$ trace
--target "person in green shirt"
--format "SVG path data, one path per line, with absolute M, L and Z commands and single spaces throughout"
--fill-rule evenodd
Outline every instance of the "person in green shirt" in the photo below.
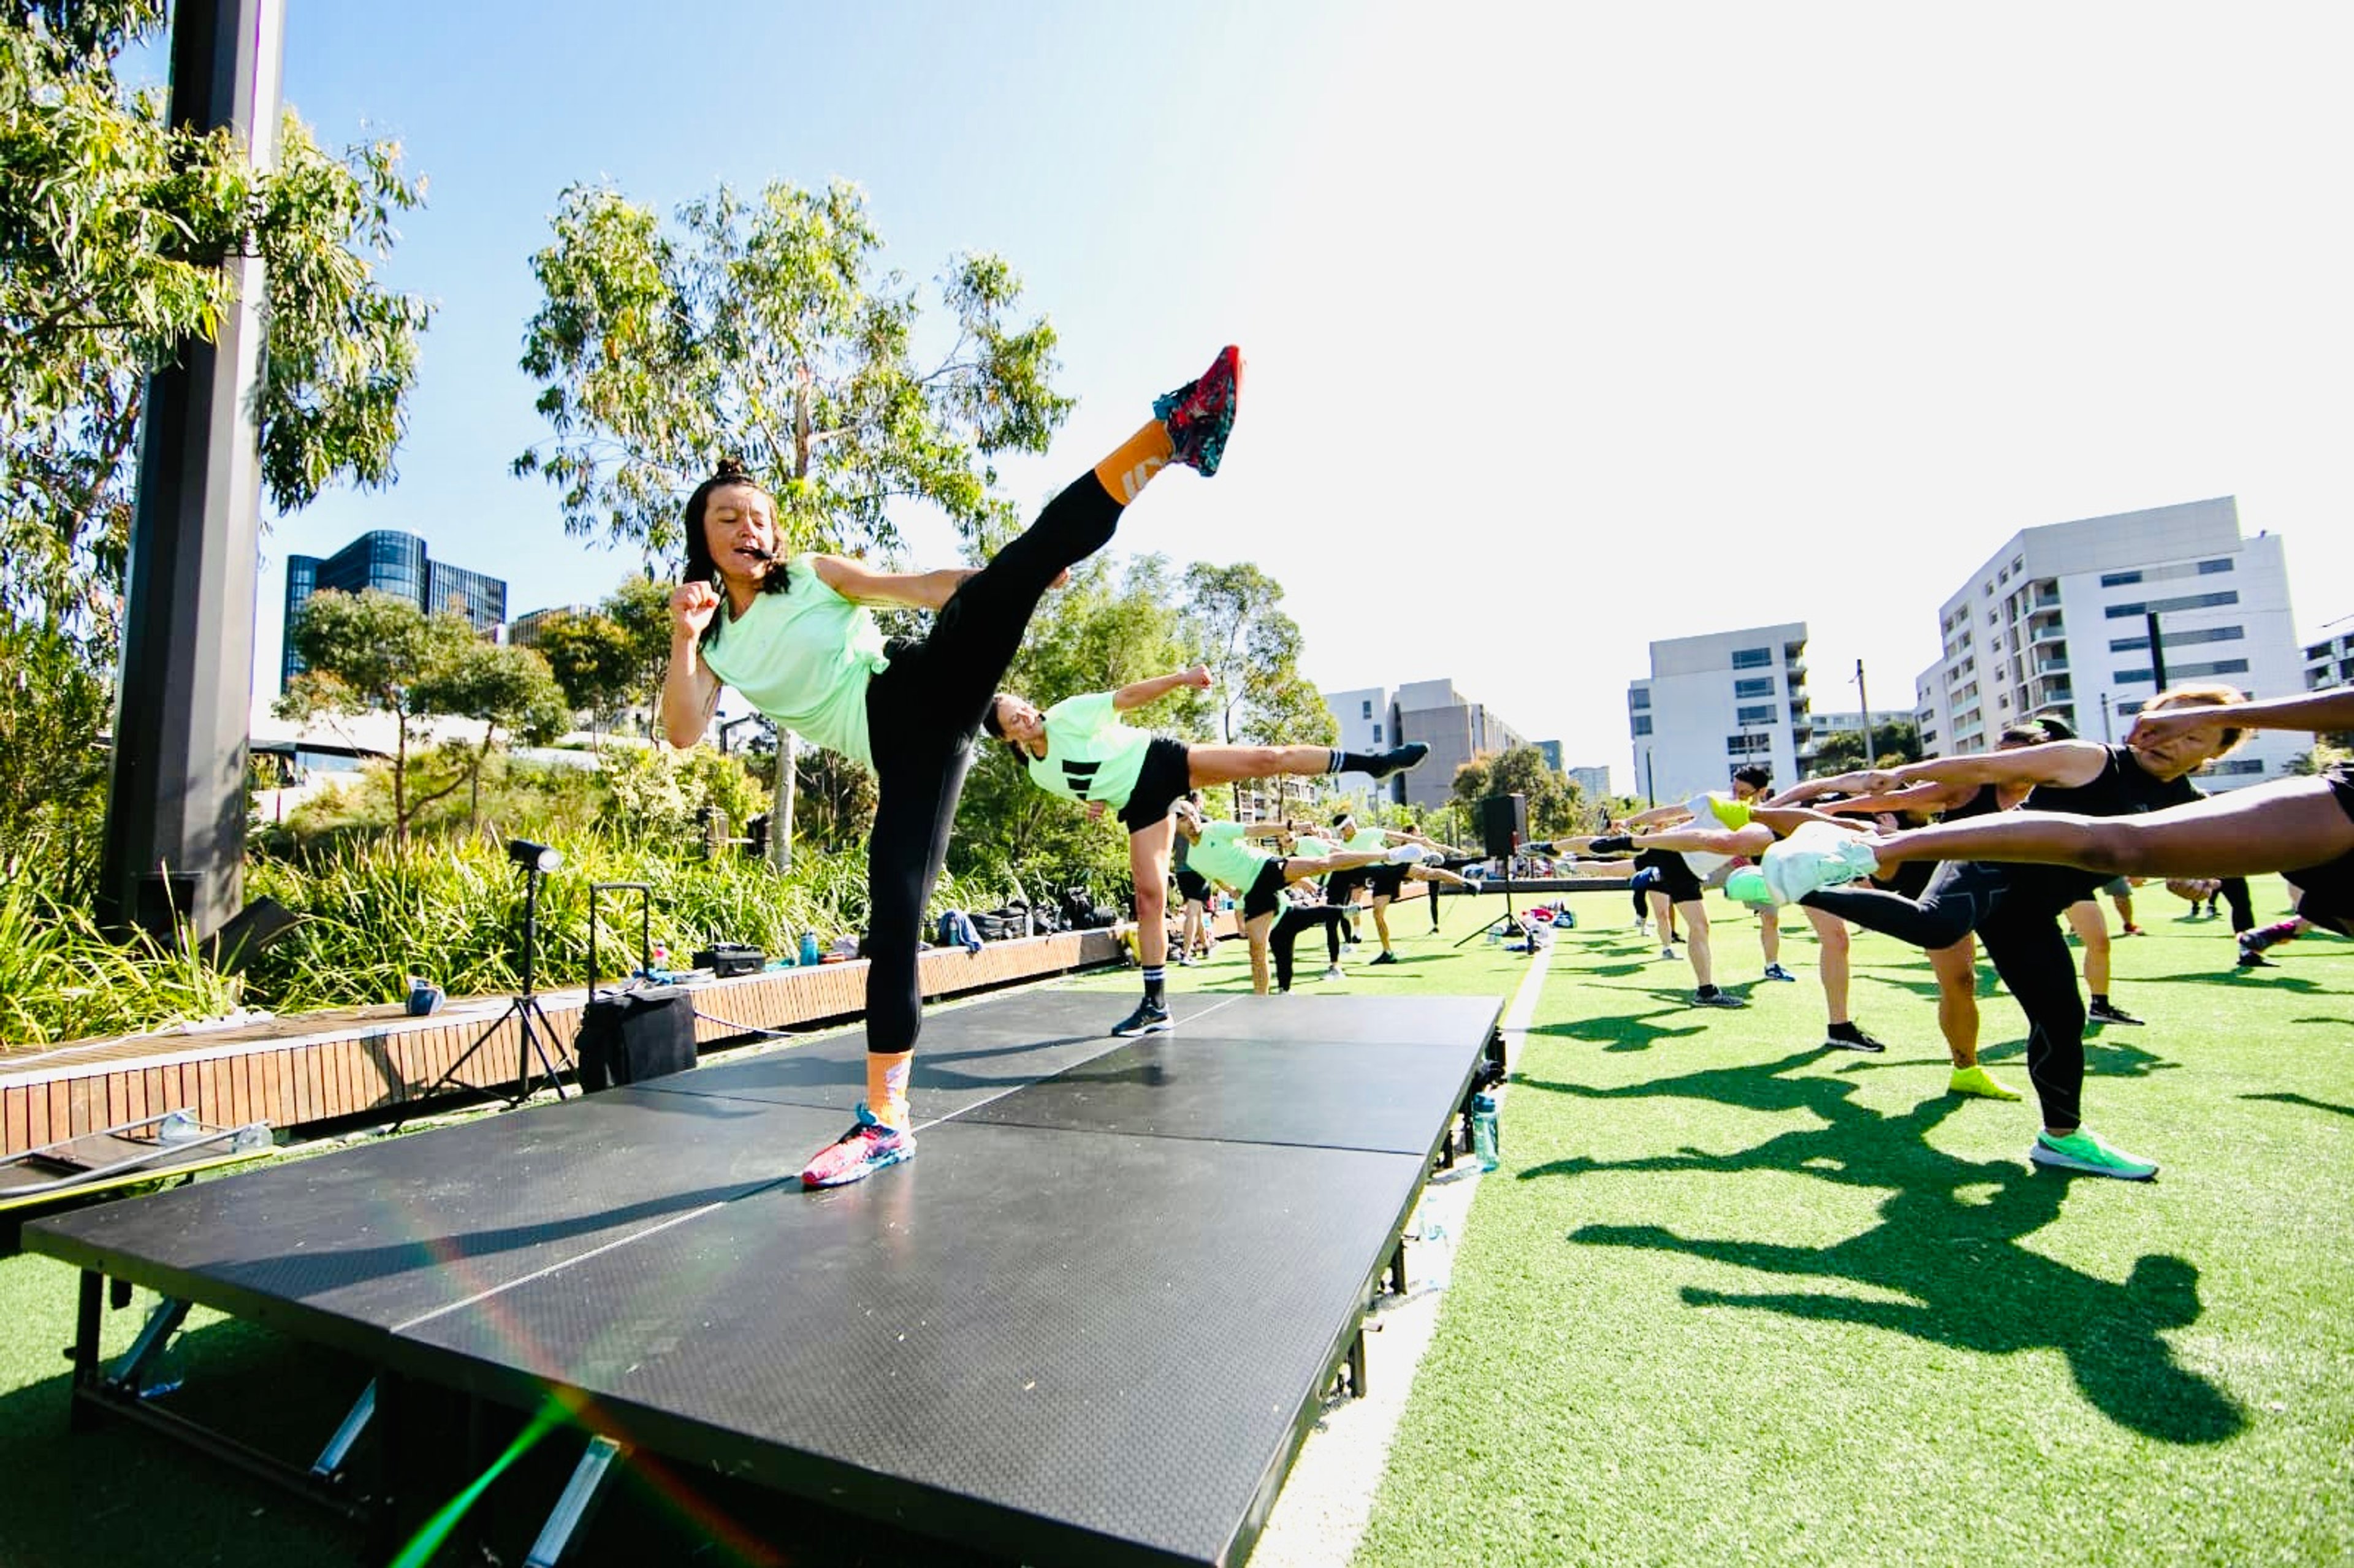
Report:
M 1262 995 L 1268 993 L 1270 943 L 1281 919 L 1287 918 L 1291 905 L 1285 889 L 1291 884 L 1332 872 L 1382 862 L 1417 863 L 1429 852 L 1407 843 L 1382 853 L 1345 853 L 1320 857 L 1281 855 L 1253 842 L 1254 833 L 1278 835 L 1280 827 L 1249 828 L 1233 821 L 1208 821 L 1191 802 L 1180 801 L 1172 814 L 1175 832 L 1189 842 L 1188 866 L 1211 882 L 1226 886 L 1242 899 L 1238 913 L 1250 949 L 1254 991 Z M 1338 917 L 1338 911 L 1320 905 L 1319 913 Z M 1285 948 L 1286 990 L 1288 978 L 1288 942 Z
M 1469 880 L 1435 863 L 1406 865 L 1387 863 L 1337 876 L 1328 883 L 1328 896 L 1345 908 L 1359 885 L 1369 891 L 1373 916 L 1382 951 L 1372 962 L 1373 966 L 1397 963 L 1385 913 L 1408 880 L 1469 887 Z M 1333 821 L 1340 848 L 1353 852 L 1381 850 L 1399 842 L 1419 845 L 1437 858 L 1455 852 L 1419 832 L 1399 828 L 1385 829 L 1359 825 L 1352 811 L 1343 811 Z
M 1428 753 L 1418 742 L 1376 753 L 1356 753 L 1318 746 L 1196 746 L 1130 727 L 1120 717 L 1184 686 L 1207 691 L 1213 683 L 1207 667 L 1197 663 L 1186 670 L 1138 682 L 1117 690 L 1069 697 L 1043 711 L 1012 693 L 997 693 L 983 721 L 990 734 L 1007 742 L 1034 785 L 1051 794 L 1085 803 L 1093 816 L 1112 810 L 1128 831 L 1144 996 L 1134 1012 L 1111 1031 L 1121 1036 L 1162 1031 L 1172 1026 L 1164 992 L 1167 943 L 1166 895 L 1172 850 L 1172 807 L 1193 788 L 1277 776 L 1310 777 L 1354 770 L 1380 779 L 1413 768 Z
M 917 969 L 923 912 L 941 872 L 975 733 L 1044 592 L 1112 537 L 1125 508 L 1157 473 L 1173 464 L 1215 473 L 1238 406 L 1241 355 L 1229 345 L 1199 379 L 1154 401 L 1151 420 L 1048 503 L 1029 529 L 978 570 L 882 572 L 843 556 L 788 550 L 773 499 L 739 466 L 726 462 L 689 497 L 684 514 L 686 568 L 672 600 L 673 641 L 661 712 L 672 745 L 693 747 L 705 734 L 723 684 L 733 685 L 770 718 L 873 768 L 879 800 L 869 843 L 866 1001 L 867 1094 L 853 1128 L 811 1160 L 801 1176 L 806 1188 L 842 1186 L 911 1156 L 916 1146 L 907 1087 L 921 1012 Z M 885 641 L 867 607 L 875 603 L 936 610 L 928 634 Z

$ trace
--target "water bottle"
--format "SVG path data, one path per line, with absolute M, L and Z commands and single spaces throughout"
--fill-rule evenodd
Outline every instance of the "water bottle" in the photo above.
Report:
M 1474 1096 L 1472 1102 L 1472 1128 L 1474 1150 L 1481 1171 L 1494 1171 L 1500 1166 L 1500 1129 L 1497 1103 L 1490 1094 L 1481 1093 Z
M 659 982 L 667 981 L 670 978 L 670 957 L 666 943 L 656 939 L 649 947 L 645 974 L 648 980 Z
M 156 1128 L 154 1136 L 160 1144 L 172 1145 L 194 1141 L 204 1137 L 204 1131 L 194 1111 L 184 1108 L 175 1108 L 165 1115 Z
M 817 933 L 812 930 L 803 932 L 801 937 L 799 951 L 799 962 L 803 965 L 817 965 L 822 960 L 822 951 Z

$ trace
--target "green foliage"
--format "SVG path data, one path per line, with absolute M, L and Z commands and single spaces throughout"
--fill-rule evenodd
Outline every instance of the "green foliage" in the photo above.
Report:
M 95 881 L 109 766 L 96 738 L 110 718 L 108 689 L 79 642 L 46 626 L 19 622 L 0 623 L 0 859 L 12 881 L 20 866 L 30 863 L 52 892 L 86 894 Z
M 1284 588 L 1269 575 L 1251 562 L 1219 567 L 1197 562 L 1185 571 L 1182 623 L 1198 656 L 1211 670 L 1217 738 L 1237 744 L 1331 744 L 1338 728 L 1316 688 L 1298 670 L 1304 641 L 1297 622 L 1280 609 Z
M 883 244 L 856 186 L 839 181 L 816 193 L 779 181 L 748 204 L 727 186 L 681 207 L 674 230 L 610 186 L 572 185 L 560 197 L 552 242 L 532 259 L 544 300 L 526 327 L 522 367 L 544 384 L 537 403 L 553 436 L 514 460 L 517 474 L 541 473 L 557 489 L 567 528 L 677 558 L 681 501 L 723 455 L 736 455 L 776 497 L 789 547 L 863 550 L 896 545 L 888 508 L 905 498 L 936 504 L 971 539 L 1012 517 L 986 459 L 1002 450 L 1042 451 L 1072 405 L 1050 387 L 1055 334 L 1043 317 L 1020 324 L 1021 284 L 1002 260 L 984 254 L 957 257 L 938 286 L 956 333 L 948 353 L 926 365 L 917 359 L 917 291 L 881 261 Z
M 1867 767 L 1861 731 L 1841 731 L 1826 734 L 1819 737 L 1817 757 L 1808 765 L 1808 777 L 1822 778 Z M 1874 724 L 1872 736 L 1876 766 L 1892 767 L 1921 759 L 1922 753 L 1917 726 L 1912 719 L 1897 718 Z
M 96 666 L 112 663 L 143 381 L 189 338 L 210 339 L 231 307 L 248 259 L 261 260 L 267 328 L 259 408 L 265 489 L 281 511 L 301 506 L 335 480 L 387 483 L 429 305 L 378 287 L 373 269 L 394 239 L 393 217 L 421 201 L 423 186 L 402 176 L 398 145 L 378 142 L 329 156 L 293 115 L 281 125 L 278 170 L 264 175 L 246 163 L 225 132 L 203 136 L 169 128 L 160 90 L 127 96 L 113 73 L 120 50 L 163 23 L 160 4 L 54 2 L 19 10 L 0 38 L 0 605 L 90 640 Z
M 30 876 L 14 876 L 0 885 L 0 1049 L 113 1034 L 220 1016 L 238 1006 L 242 982 L 211 970 L 188 943 L 165 948 L 144 932 L 135 932 L 125 945 L 102 935 L 86 906 L 37 888 Z
M 1467 823 L 1477 823 L 1478 802 L 1494 796 L 1517 793 L 1525 795 L 1530 834 L 1540 840 L 1592 830 L 1591 813 L 1581 789 L 1546 761 L 1543 751 L 1523 745 L 1492 756 L 1479 757 L 1458 768 L 1452 787 L 1452 800 Z
M 567 705 L 573 711 L 588 713 L 597 724 L 609 725 L 631 698 L 634 672 L 627 635 L 612 619 L 594 611 L 554 616 L 542 623 L 532 646 L 546 661 Z

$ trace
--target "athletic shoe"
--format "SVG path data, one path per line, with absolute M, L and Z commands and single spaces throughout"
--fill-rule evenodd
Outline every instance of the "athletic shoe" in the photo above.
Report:
M 812 1158 L 800 1177 L 805 1189 L 832 1188 L 854 1183 L 886 1167 L 911 1158 L 917 1147 L 912 1132 L 882 1124 L 864 1101 L 856 1107 L 856 1120 L 852 1128 Z
M 1178 967 L 1193 967 L 1198 961 L 1194 956 L 1189 953 L 1179 956 L 1174 961 Z
M 1711 987 L 1694 991 L 1691 1004 L 1697 1006 L 1733 1009 L 1744 1008 L 1746 1004 L 1744 1000 L 1717 988 Z
M 2146 1022 L 2108 1002 L 2094 1002 L 2088 1007 L 2088 1017 L 2091 1021 L 2107 1024 L 2140 1026 Z
M 1340 981 L 1345 980 L 1345 973 L 1341 967 L 1336 964 L 1328 967 L 1321 976 L 1322 980 L 1328 981 Z
M 1376 755 L 1376 766 L 1368 776 L 1376 780 L 1384 779 L 1394 775 L 1416 768 L 1427 755 L 1430 747 L 1425 743 L 1412 742 Z
M 1411 866 L 1421 863 L 1425 861 L 1444 858 L 1437 853 L 1416 843 L 1405 842 L 1394 846 L 1386 852 L 1386 859 L 1389 863 Z
M 1852 1023 L 1829 1025 L 1823 1044 L 1827 1047 L 1872 1054 L 1883 1053 L 1886 1048 L 1884 1044 Z
M 1596 837 L 1589 842 L 1588 852 L 1597 855 L 1607 855 L 1634 853 L 1635 842 L 1631 835 L 1606 835 Z
M 1172 461 L 1196 469 L 1204 478 L 1215 475 L 1235 416 L 1243 366 L 1239 349 L 1230 344 L 1221 351 L 1201 377 L 1154 400 L 1153 416 L 1164 422 L 1174 448 Z
M 1672 946 L 1663 946 L 1659 954 L 1660 959 L 1664 961 L 1674 961 L 1679 956 L 1675 949 Z
M 1797 977 L 1777 963 L 1766 965 L 1762 973 L 1763 980 L 1777 981 L 1796 981 Z
M 2265 958 L 2259 952 L 2243 945 L 2236 959 L 2236 968 L 2248 969 L 2264 967 L 2279 967 L 2275 962 Z
M 1167 1031 L 1172 1027 L 1172 1019 L 1164 1004 L 1148 998 L 1141 1001 L 1132 1013 L 1110 1031 L 1114 1037 L 1124 1037 Z
M 2127 937 L 2137 937 L 2146 935 L 2145 929 L 2136 925 L 2128 924 L 2123 927 L 2121 935 Z
M 1369 967 L 1398 963 L 1394 951 L 1385 951 L 1370 960 Z
M 2047 1132 L 2040 1134 L 2028 1157 L 2034 1163 L 2084 1173 L 2126 1180 L 2147 1180 L 2158 1173 L 2158 1165 L 2116 1149 L 2082 1128 L 2075 1132 L 2057 1139 Z
M 1635 933 L 1639 937 L 1647 937 L 1649 934 L 1648 920 L 1638 918 L 1635 927 Z
M 1947 1093 L 2012 1102 L 2021 1100 L 2021 1094 L 1995 1078 L 1982 1066 L 1975 1065 L 1955 1068 L 1949 1079 Z

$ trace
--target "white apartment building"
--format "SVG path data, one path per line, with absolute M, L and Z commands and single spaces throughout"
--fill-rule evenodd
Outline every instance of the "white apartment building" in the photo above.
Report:
M 1589 800 L 1599 802 L 1612 795 L 1610 769 L 1606 764 L 1588 767 L 1579 766 L 1562 768 L 1565 777 L 1581 789 Z
M 2306 690 L 2316 691 L 2354 683 L 2354 628 L 2332 636 L 2307 643 L 2303 650 L 2303 671 Z
M 1754 762 L 1766 765 L 1777 781 L 1795 781 L 1811 750 L 1806 663 L 1807 623 L 1794 622 L 1649 643 L 1651 675 L 1628 684 L 1628 705 L 1635 793 L 1663 801 L 1727 786 L 1734 769 Z
M 1398 743 L 1393 692 L 1387 686 L 1321 693 L 1322 698 L 1338 725 L 1337 747 L 1346 751 L 1371 751 L 1385 749 Z M 1376 783 L 1366 774 L 1352 772 L 1336 776 L 1332 786 L 1339 793 L 1363 799 L 1374 792 Z M 1403 783 L 1394 779 L 1381 788 L 1382 798 L 1395 802 L 1404 800 Z
M 1926 756 L 1948 756 L 1988 750 L 2004 726 L 2049 711 L 2065 718 L 2084 739 L 2122 741 L 2135 714 L 2157 690 L 2147 617 L 2156 614 L 2167 683 L 2227 683 L 2257 696 L 2280 696 L 2306 689 L 2294 628 L 2282 538 L 2266 534 L 2243 538 L 2234 498 L 2229 496 L 2021 530 L 1988 558 L 1939 608 L 1943 656 L 1916 681 L 1916 715 Z M 2284 732 L 2256 732 L 2241 749 L 2199 778 L 2210 790 L 2277 778 L 2309 742 Z

